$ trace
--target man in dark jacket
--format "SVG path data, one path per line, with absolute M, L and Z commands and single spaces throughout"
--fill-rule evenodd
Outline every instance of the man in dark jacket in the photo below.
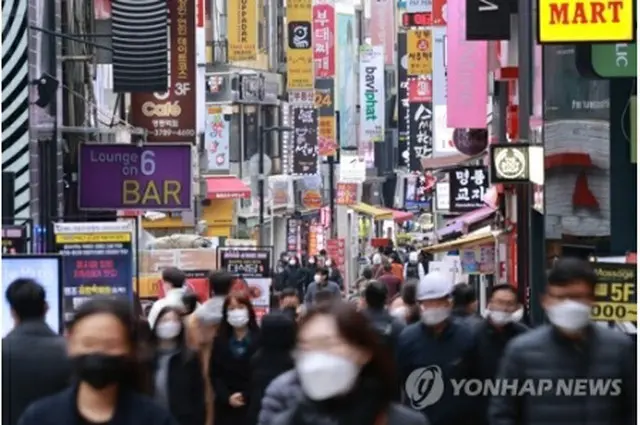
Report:
M 306 281 L 305 283 L 306 275 L 305 271 L 301 268 L 297 257 L 291 256 L 288 261 L 288 263 L 284 271 L 283 276 L 284 287 L 282 289 L 288 288 L 295 289 L 302 298 L 305 287 Z
M 376 281 L 370 281 L 367 285 L 364 291 L 364 297 L 366 306 L 363 312 L 370 320 L 372 325 L 383 341 L 391 351 L 391 353 L 395 353 L 399 336 L 405 326 L 400 321 L 389 314 L 385 308 L 387 300 L 387 287 L 382 282 Z
M 514 312 L 519 308 L 517 293 L 514 287 L 508 284 L 500 284 L 493 287 L 486 310 L 486 319 L 479 321 L 475 326 L 475 339 L 476 343 L 471 354 L 471 369 L 473 376 L 485 382 L 495 379 L 498 372 L 499 363 L 502 358 L 507 343 L 514 338 L 526 332 L 528 328 L 514 319 Z M 488 409 L 489 397 L 482 394 L 472 400 L 476 414 L 469 416 L 475 418 L 476 425 L 489 425 L 488 418 Z
M 376 279 L 381 282 L 386 286 L 387 290 L 387 303 L 392 298 L 399 294 L 402 285 L 402 281 L 396 276 L 392 273 L 392 263 L 386 260 L 383 264 L 383 272 L 381 276 Z
M 635 353 L 630 339 L 625 335 L 606 328 L 596 326 L 589 320 L 597 282 L 597 275 L 589 263 L 583 260 L 571 258 L 558 259 L 548 273 L 548 281 L 542 303 L 551 324 L 543 326 L 516 338 L 508 344 L 500 368 L 498 378 L 522 385 L 513 391 L 505 392 L 491 399 L 489 410 L 489 424 L 494 425 L 557 425 L 574 424 L 627 425 L 636 424 L 637 398 Z M 532 381 L 546 383 L 544 389 L 537 389 L 537 393 L 523 390 L 525 384 Z M 614 284 L 598 287 L 598 293 L 628 290 Z M 629 290 L 635 290 L 635 283 Z
M 63 390 L 70 383 L 71 367 L 66 351 L 66 345 L 64 339 L 55 333 L 45 322 L 47 307 L 44 288 L 32 279 L 17 279 L 9 285 L 6 291 L 6 298 L 11 310 L 11 314 L 16 324 L 14 328 L 2 341 L 2 425 L 15 425 L 22 414 L 32 402 Z
M 459 283 L 453 286 L 452 299 L 453 303 L 452 316 L 463 320 L 467 322 L 473 327 L 481 322 L 481 317 L 477 314 L 478 306 L 478 302 L 476 292 L 472 286 L 466 283 Z

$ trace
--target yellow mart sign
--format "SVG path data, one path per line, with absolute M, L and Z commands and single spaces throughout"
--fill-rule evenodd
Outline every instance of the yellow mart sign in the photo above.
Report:
M 540 43 L 622 42 L 629 42 L 634 40 L 634 14 L 633 0 L 566 0 L 562 1 L 556 0 L 539 0 L 538 7 L 538 17 L 539 39 Z
M 408 31 L 407 38 L 408 76 L 415 76 L 428 75 L 432 74 L 433 44 L 432 34 L 430 30 L 424 30 L 412 29 Z
M 258 43 L 258 0 L 236 0 L 227 2 L 228 11 L 227 16 L 228 61 L 236 61 L 249 61 L 257 59 Z
M 637 270 L 635 264 L 601 263 L 594 263 L 594 268 L 598 276 L 598 282 L 595 289 L 595 302 L 592 308 L 592 319 L 595 321 L 618 322 L 622 321 L 637 322 Z
M 312 0 L 287 0 L 286 19 L 287 17 L 287 46 L 286 50 L 287 58 L 287 88 L 290 90 L 314 90 L 314 71 L 312 41 Z

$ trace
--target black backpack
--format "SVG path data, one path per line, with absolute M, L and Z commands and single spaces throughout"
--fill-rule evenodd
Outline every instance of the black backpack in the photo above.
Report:
M 414 264 L 412 263 L 408 263 L 406 267 L 406 278 L 409 279 L 418 279 L 420 278 L 419 273 L 419 263 Z
M 389 317 L 388 319 L 383 322 L 375 321 L 372 325 L 375 331 L 379 336 L 382 344 L 392 350 L 396 349 L 395 348 L 396 339 L 394 333 L 394 321 L 393 317 Z

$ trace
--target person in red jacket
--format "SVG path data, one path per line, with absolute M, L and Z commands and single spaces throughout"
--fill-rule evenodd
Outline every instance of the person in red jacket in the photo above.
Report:
M 388 291 L 387 296 L 387 302 L 388 302 L 399 293 L 402 285 L 402 282 L 393 272 L 392 264 L 386 260 L 383 264 L 383 273 L 376 279 L 386 285 Z

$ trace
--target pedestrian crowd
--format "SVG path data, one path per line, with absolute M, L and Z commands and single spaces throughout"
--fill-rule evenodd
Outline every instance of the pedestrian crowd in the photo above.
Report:
M 215 270 L 208 275 L 212 297 L 202 303 L 185 289 L 186 274 L 177 268 L 163 270 L 164 297 L 156 301 L 146 317 L 138 301 L 95 297 L 79 306 L 60 337 L 44 321 L 47 308 L 44 288 L 32 279 L 17 279 L 9 285 L 5 295 L 16 326 L 2 341 L 2 425 L 518 425 L 635 425 L 637 405 L 635 346 L 628 336 L 593 324 L 589 319 L 597 278 L 589 262 L 571 258 L 558 259 L 549 271 L 542 301 L 549 323 L 530 329 L 520 321 L 523 315 L 516 288 L 507 284 L 496 284 L 488 290 L 486 308 L 480 316 L 476 291 L 466 283 L 453 284 L 447 274 L 429 271 L 417 252 L 409 252 L 405 262 L 397 252 L 375 253 L 359 278 L 347 289 L 335 262 L 322 251 L 320 256 L 303 259 L 282 256 L 274 282 L 276 306 L 258 322 L 248 291 L 233 291 L 234 276 Z M 600 395 L 569 395 L 535 394 L 519 388 L 498 394 L 460 392 L 455 382 L 505 380 L 521 385 L 529 380 L 612 379 L 619 384 L 615 393 Z

